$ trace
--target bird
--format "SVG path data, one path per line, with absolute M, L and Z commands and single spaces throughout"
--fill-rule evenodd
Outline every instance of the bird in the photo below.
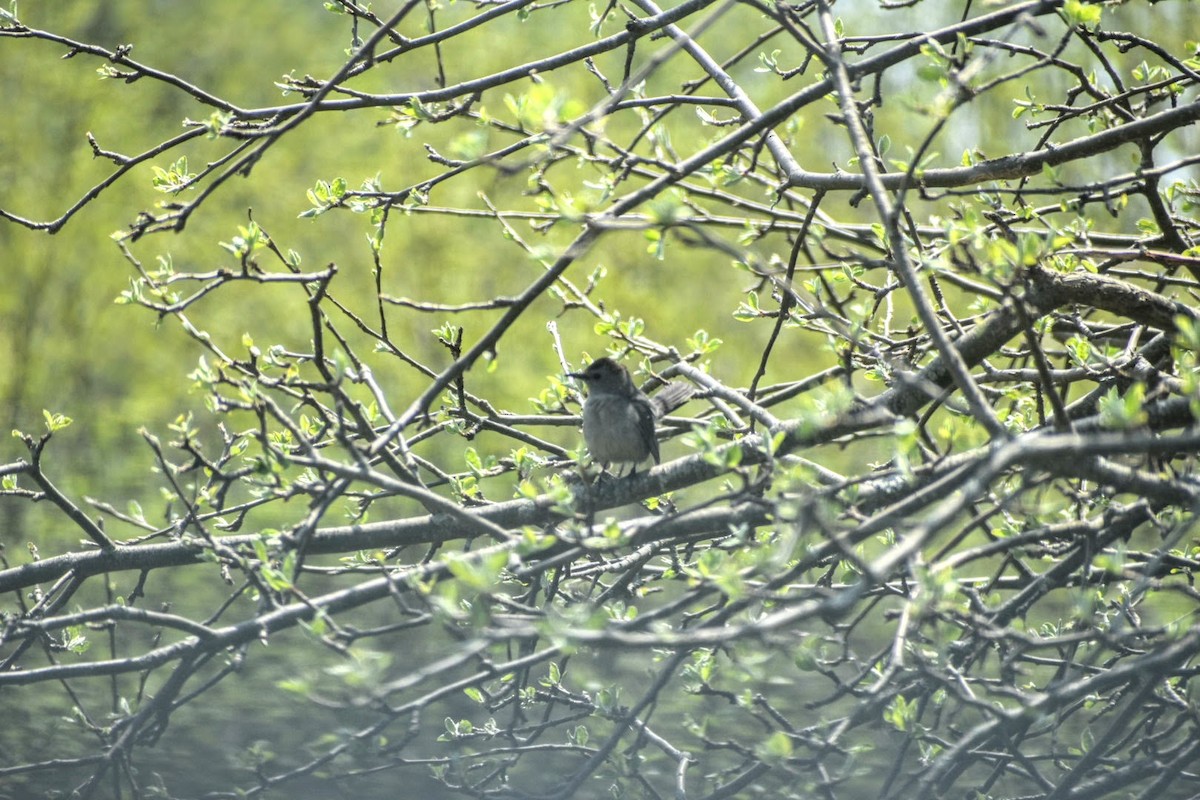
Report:
M 592 459 L 606 468 L 611 464 L 632 464 L 629 475 L 636 473 L 637 465 L 652 457 L 656 465 L 661 461 L 654 422 L 687 400 L 693 392 L 693 387 L 679 382 L 669 383 L 652 397 L 638 390 L 626 368 L 611 358 L 603 357 L 592 362 L 581 372 L 567 374 L 583 381 L 588 390 L 582 413 L 583 436 Z

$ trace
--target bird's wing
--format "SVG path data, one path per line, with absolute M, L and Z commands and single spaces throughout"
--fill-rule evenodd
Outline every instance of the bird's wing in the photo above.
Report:
M 656 420 L 659 416 L 656 405 L 650 401 L 643 399 L 634 404 L 637 414 L 637 420 L 639 435 L 648 448 L 649 454 L 653 459 L 655 464 L 661 462 L 655 428 Z

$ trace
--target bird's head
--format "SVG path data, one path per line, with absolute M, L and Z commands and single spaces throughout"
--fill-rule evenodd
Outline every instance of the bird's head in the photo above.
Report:
M 587 385 L 589 392 L 614 393 L 626 393 L 635 390 L 627 370 L 617 362 L 607 357 L 601 357 L 590 364 L 580 373 L 568 373 L 568 376 L 580 379 Z

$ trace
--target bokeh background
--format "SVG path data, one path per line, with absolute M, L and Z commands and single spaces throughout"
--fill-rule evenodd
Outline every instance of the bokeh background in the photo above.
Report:
M 146 164 L 86 205 L 56 234 L 0 220 L 0 429 L 40 433 L 44 409 L 73 418 L 48 449 L 47 471 L 73 499 L 91 498 L 148 513 L 164 503 L 142 431 L 164 437 L 180 414 L 207 415 L 187 376 L 203 352 L 178 324 L 116 301 L 134 273 L 111 236 L 163 199 Z M 282 248 L 296 250 L 309 270 L 337 262 L 339 298 L 366 315 L 374 308 L 369 219 L 343 211 L 305 220 L 306 192 L 318 181 L 344 177 L 353 187 L 374 176 L 393 191 L 441 171 L 425 158 L 424 141 L 449 154 L 468 152 L 479 132 L 463 126 L 405 134 L 383 108 L 346 117 L 320 114 L 270 152 L 248 177 L 231 180 L 176 235 L 157 235 L 132 246 L 145 265 L 168 256 L 178 269 L 205 271 L 230 263 L 219 242 L 230 240 L 251 214 Z M 3 38 L 0 52 L 0 208 L 29 219 L 53 221 L 113 171 L 112 163 L 92 155 L 89 131 L 103 149 L 135 154 L 179 133 L 182 121 L 210 113 L 184 93 L 145 79 L 131 84 L 97 76 L 103 61 L 43 42 Z M 277 82 L 285 75 L 327 77 L 343 64 L 353 37 L 348 22 L 317 3 L 292 0 L 110 2 L 98 3 L 24 3 L 19 11 L 25 24 L 110 48 L 132 42 L 134 58 L 247 108 L 285 102 Z M 716 368 L 731 386 L 750 379 L 770 326 L 746 326 L 735 313 L 753 279 L 730 281 L 728 256 L 678 243 L 658 260 L 641 231 L 608 236 L 571 277 L 586 284 L 585 268 L 606 268 L 602 298 L 625 317 L 645 319 L 653 339 L 680 344 L 701 329 L 727 342 Z M 275 685 L 280 679 L 329 680 L 328 668 L 348 669 L 330 654 L 310 646 L 299 664 L 288 647 L 295 631 L 256 654 L 258 670 L 219 686 L 211 699 L 176 719 L 156 758 L 176 790 L 253 767 L 253 756 L 304 748 L 312 733 Z M 455 304 L 518 292 L 541 268 L 492 219 L 417 212 L 388 225 L 384 290 L 393 295 Z M 600 354 L 605 344 L 586 313 L 567 313 L 547 300 L 526 315 L 496 356 L 501 369 L 472 373 L 472 390 L 512 410 L 533 411 L 531 400 L 560 369 L 545 322 L 556 319 L 571 360 Z M 246 334 L 261 344 L 304 340 L 308 329 L 292 288 L 223 293 L 220 301 L 198 305 L 203 327 L 234 346 Z M 27 547 L 53 553 L 70 548 L 80 537 L 52 510 L 0 497 L 0 540 L 13 564 L 28 559 Z M 1002 155 L 1025 128 L 998 102 L 956 117 L 938 142 L 939 164 L 957 164 L 963 149 Z M 48 709 L 12 704 L 0 692 L 0 762 L 16 763 L 39 751 L 63 752 Z M 446 64 L 483 74 L 544 52 L 530 32 L 511 20 L 467 40 L 472 52 L 447 52 Z M 480 192 L 502 208 L 530 209 L 525 175 L 485 170 L 436 188 L 430 203 L 440 208 L 483 209 Z M 838 129 L 816 115 L 797 121 L 793 149 L 802 164 L 821 172 L 846 163 L 847 147 Z M 1195 4 L 1169 0 L 1105 12 L 1137 19 L 1168 47 L 1195 33 Z M 838 5 L 863 34 L 947 20 L 927 4 L 885 13 L 870 2 Z M 414 310 L 394 315 L 404 347 L 433 367 L 450 359 L 431 332 L 445 320 Z M 438 66 L 424 56 L 376 72 L 354 86 L 362 91 L 393 91 L 433 85 Z M 835 363 L 819 338 L 799 333 L 782 341 L 775 358 L 802 376 Z M 581 108 L 601 98 L 595 82 L 581 70 L 547 78 Z M 397 363 L 378 374 L 402 409 L 421 383 Z M 577 1 L 555 10 L 565 37 L 586 41 L 588 7 Z M 753 58 L 739 67 L 741 78 L 760 89 L 760 106 L 795 89 L 768 75 L 755 79 Z M 912 103 L 937 91 L 899 70 L 887 78 Z M 550 252 L 570 239 L 571 230 L 536 233 L 514 222 L 536 247 Z M 203 139 L 186 148 L 192 171 L 225 149 Z M 343 681 L 362 682 L 395 664 L 355 664 Z M 747 244 L 764 261 L 787 253 L 780 239 Z M 753 10 L 740 10 L 728 18 L 730 51 L 742 45 L 737 20 L 752 21 Z M 563 446 L 577 446 L 578 433 L 564 426 L 544 433 Z M 0 463 L 26 457 L 18 440 L 3 439 Z M 870 218 L 843 199 L 828 201 L 848 221 Z M 179 613 L 188 613 L 189 585 L 171 587 Z M 474 12 L 449 5 L 441 24 Z M 1114 153 L 1111 168 L 1128 172 L 1127 154 Z M 16 783 L 3 797 L 46 787 Z M 600 62 L 617 75 L 623 53 Z M 483 331 L 496 314 L 481 312 L 474 331 Z M 399 4 L 376 3 L 373 9 L 384 18 Z M 848 456 L 832 448 L 826 455 L 832 467 Z M 880 110 L 880 118 L 907 110 L 900 103 Z M 202 609 L 209 598 L 190 598 Z

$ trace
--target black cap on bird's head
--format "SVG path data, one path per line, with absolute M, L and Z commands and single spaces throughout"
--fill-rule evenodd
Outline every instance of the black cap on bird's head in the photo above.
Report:
M 583 380 L 590 390 L 617 392 L 636 391 L 628 372 L 624 367 L 609 357 L 601 357 L 590 364 L 581 372 L 567 374 L 568 376 Z

